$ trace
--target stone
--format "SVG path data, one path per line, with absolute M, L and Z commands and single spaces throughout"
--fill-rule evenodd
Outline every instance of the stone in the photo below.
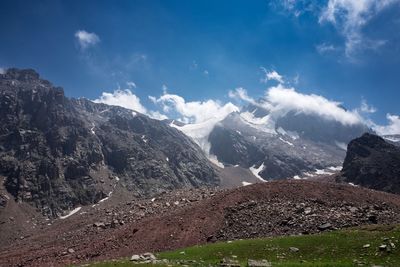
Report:
M 378 247 L 379 249 L 379 250 L 383 251 L 387 249 L 388 246 L 386 244 L 382 244 Z
M 156 260 L 156 258 L 154 254 L 152 253 L 146 252 L 148 253 L 143 253 L 142 255 L 145 259 L 152 260 Z
M 319 225 L 318 228 L 319 230 L 324 231 L 329 229 L 333 226 L 329 223 L 324 223 L 326 224 Z
M 74 249 L 70 248 L 67 250 L 69 254 L 72 254 L 76 251 Z
M 222 260 L 221 261 L 219 266 L 222 267 L 240 267 L 240 265 L 239 261 L 234 259 L 225 258 Z
M 306 207 L 304 210 L 304 214 L 307 215 L 311 214 L 312 210 L 310 207 Z
M 370 244 L 367 244 L 363 245 L 363 248 L 369 248 L 370 246 Z
M 102 222 L 96 222 L 92 225 L 95 227 L 105 228 L 105 224 Z
M 289 248 L 290 252 L 299 252 L 299 248 L 293 247 L 291 247 Z
M 271 263 L 264 259 L 262 260 L 256 260 L 248 259 L 248 261 L 247 266 L 250 267 L 270 267 L 272 266 Z
M 140 259 L 140 255 L 134 254 L 133 256 L 132 254 L 130 261 L 139 261 Z

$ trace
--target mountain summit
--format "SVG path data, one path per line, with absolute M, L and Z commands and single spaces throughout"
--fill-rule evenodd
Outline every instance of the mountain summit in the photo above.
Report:
M 85 99 L 70 99 L 65 96 L 62 88 L 53 86 L 50 82 L 44 80 L 33 70 L 8 69 L 6 73 L 0 75 L 0 176 L 7 190 L 17 201 L 30 203 L 49 216 L 59 216 L 66 210 L 70 210 L 79 205 L 94 204 L 109 197 L 118 186 L 136 196 L 149 196 L 168 190 L 179 188 L 188 188 L 218 184 L 215 171 L 198 146 L 184 134 L 161 121 L 151 119 L 137 112 L 119 107 L 94 103 Z

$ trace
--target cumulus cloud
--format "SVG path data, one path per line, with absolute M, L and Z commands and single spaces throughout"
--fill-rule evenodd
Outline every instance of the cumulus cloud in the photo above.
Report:
M 293 88 L 288 88 L 281 84 L 277 85 L 266 90 L 264 98 L 257 103 L 270 112 L 271 117 L 277 118 L 285 114 L 290 111 L 301 112 L 305 114 L 313 114 L 318 115 L 327 119 L 335 120 L 345 125 L 350 125 L 364 122 L 362 118 L 356 111 L 349 111 L 342 108 L 340 102 L 332 101 L 318 95 L 312 94 L 303 94 L 298 92 Z M 230 94 L 231 97 L 237 97 L 248 102 L 252 103 L 253 99 L 247 95 L 247 91 L 242 88 Z
M 261 69 L 264 73 L 265 75 L 266 76 L 261 79 L 261 82 L 266 83 L 270 80 L 274 80 L 280 83 L 284 83 L 284 81 L 283 76 L 282 76 L 276 71 L 275 70 L 269 71 L 266 68 L 262 67 L 261 68 Z
M 113 93 L 103 92 L 102 95 L 97 99 L 93 101 L 97 103 L 102 103 L 110 105 L 119 106 L 129 109 L 137 111 L 141 113 L 146 114 L 147 113 L 147 109 L 142 105 L 139 98 L 128 89 L 123 90 L 117 89 L 119 90 L 115 90 Z
M 384 9 L 392 4 L 400 2 L 400 0 L 329 0 L 326 6 L 320 16 L 319 21 L 321 22 L 327 22 L 331 23 L 338 28 L 346 40 L 345 47 L 345 52 L 348 57 L 352 57 L 355 52 L 360 48 L 367 49 L 375 49 L 384 44 L 385 40 L 371 40 L 363 36 L 362 31 L 363 27 L 377 14 Z
M 99 41 L 100 43 L 100 38 L 94 33 L 90 33 L 84 30 L 80 30 L 75 33 L 75 36 L 81 48 L 81 49 L 85 49 L 98 43 Z
M 114 93 L 103 92 L 99 98 L 93 101 L 97 103 L 102 103 L 110 105 L 118 106 L 133 110 L 149 116 L 154 119 L 163 120 L 169 118 L 164 114 L 163 114 L 158 111 L 149 110 L 145 107 L 142 104 L 139 97 L 134 94 L 131 90 L 127 89 L 123 90 L 119 89 L 112 92 Z
M 389 124 L 384 126 L 378 125 L 376 125 L 373 127 L 376 132 L 381 135 L 385 135 L 400 134 L 400 116 L 397 115 L 387 114 L 386 117 L 389 123 L 387 123 Z
M 174 94 L 170 94 L 165 91 L 159 98 L 151 97 L 150 98 L 153 102 L 161 105 L 164 112 L 168 113 L 175 112 L 180 116 L 181 121 L 185 122 L 194 123 L 201 123 L 211 119 L 218 118 L 224 118 L 230 113 L 235 111 L 239 111 L 239 108 L 230 102 L 223 105 L 218 101 L 213 100 L 199 101 L 191 101 L 187 102 L 183 97 Z

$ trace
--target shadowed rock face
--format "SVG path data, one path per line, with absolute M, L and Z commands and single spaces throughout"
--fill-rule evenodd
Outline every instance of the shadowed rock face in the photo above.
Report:
M 5 74 L 0 74 L 0 176 L 3 176 L 5 188 L 19 201 L 28 202 L 41 209 L 43 213 L 52 216 L 57 216 L 64 210 L 80 205 L 95 203 L 110 194 L 117 185 L 125 187 L 138 197 L 151 195 L 172 189 L 216 184 L 216 173 L 199 148 L 184 134 L 162 122 L 123 108 L 95 103 L 85 99 L 70 99 L 65 96 L 62 88 L 52 86 L 50 82 L 40 79 L 38 74 L 32 70 L 9 69 Z
M 362 137 L 355 139 L 349 143 L 346 157 L 343 165 L 343 169 L 340 176 L 336 179 L 338 181 L 351 183 L 373 189 L 380 190 L 392 193 L 400 194 L 400 148 L 387 142 L 381 137 L 371 134 L 366 133 Z
M 318 116 L 293 112 L 289 112 L 272 123 L 266 119 L 264 124 L 255 124 L 246 120 L 238 113 L 232 113 L 215 126 L 208 139 L 211 145 L 210 153 L 216 156 L 221 163 L 233 165 L 238 165 L 244 168 L 258 168 L 258 175 L 267 180 L 291 178 L 295 176 L 303 177 L 317 169 L 323 169 L 342 165 L 346 152 L 346 146 L 348 142 L 366 132 L 371 130 L 363 124 L 345 125 L 335 121 L 322 118 Z M 258 120 L 268 115 L 268 111 L 254 105 L 250 105 L 243 110 L 253 114 Z

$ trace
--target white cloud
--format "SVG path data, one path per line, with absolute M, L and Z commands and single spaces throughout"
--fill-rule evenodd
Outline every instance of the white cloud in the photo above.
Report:
M 204 75 L 208 76 L 209 74 L 208 70 L 204 70 L 203 73 Z
M 376 132 L 381 135 L 387 135 L 396 134 L 400 134 L 400 116 L 397 115 L 387 114 L 386 117 L 388 120 L 389 124 L 384 126 L 378 125 L 376 125 L 373 127 Z
M 270 80 L 274 80 L 280 83 L 284 83 L 283 76 L 282 76 L 277 72 L 275 70 L 269 71 L 266 68 L 262 67 L 261 66 L 261 70 L 264 72 L 265 76 L 265 77 L 261 79 L 261 82 L 266 83 Z
M 82 49 L 85 49 L 98 43 L 99 41 L 100 43 L 100 38 L 94 33 L 90 33 L 84 30 L 80 30 L 75 33 L 75 37 L 77 38 L 79 44 Z
M 128 89 L 124 90 L 117 90 L 112 93 L 103 92 L 101 96 L 97 99 L 93 101 L 97 103 L 102 103 L 110 105 L 119 106 L 129 109 L 137 111 L 141 113 L 146 114 L 147 113 L 147 109 L 142 105 L 139 98 Z
M 0 74 L 5 74 L 7 70 L 8 69 L 0 67 Z
M 228 97 L 229 96 L 230 98 L 234 98 L 242 100 L 250 103 L 256 105 L 259 103 L 256 101 L 251 97 L 250 97 L 245 89 L 241 87 L 239 87 L 232 91 L 233 90 L 229 91 Z
M 324 54 L 335 51 L 336 50 L 338 49 L 334 46 L 335 45 L 324 43 L 322 43 L 318 45 L 317 44 L 316 48 L 319 54 Z
M 259 103 L 262 107 L 269 111 L 271 118 L 276 119 L 290 111 L 301 112 L 305 114 L 314 114 L 328 119 L 335 120 L 345 125 L 350 125 L 364 122 L 362 117 L 355 111 L 348 111 L 340 107 L 341 103 L 329 100 L 321 96 L 313 94 L 303 94 L 298 92 L 293 88 L 287 88 L 281 84 L 278 85 L 267 89 L 264 98 Z M 242 88 L 230 94 L 231 97 L 237 97 L 248 102 L 253 103 L 254 100 L 248 96 L 246 90 Z
M 286 88 L 280 84 L 279 85 L 268 89 L 265 96 L 266 101 L 273 107 L 271 112 L 278 113 L 285 112 L 293 110 L 307 114 L 316 114 L 322 117 L 335 120 L 345 125 L 360 123 L 362 122 L 362 118 L 355 112 L 347 111 L 340 107 L 341 103 L 329 100 L 321 96 L 313 94 L 308 95 L 299 93 L 293 88 Z
M 123 90 L 117 89 L 113 93 L 103 92 L 99 98 L 94 100 L 94 102 L 123 107 L 132 110 L 136 111 L 149 116 L 154 119 L 163 120 L 168 118 L 166 115 L 156 111 L 149 110 L 141 104 L 140 98 L 134 94 L 131 90 L 127 89 Z
M 374 113 L 378 110 L 376 108 L 368 104 L 366 100 L 364 99 L 362 99 L 360 109 L 361 112 L 366 113 Z
M 153 97 L 149 98 L 154 102 L 160 104 L 165 112 L 171 112 L 173 111 L 177 113 L 181 116 L 181 120 L 184 121 L 194 123 L 199 123 L 218 117 L 218 118 L 222 117 L 224 118 L 230 113 L 234 111 L 239 111 L 239 108 L 230 102 L 224 105 L 223 105 L 218 101 L 213 100 L 199 101 L 195 101 L 187 102 L 183 97 L 173 94 L 169 94 L 166 92 L 157 99 Z
M 362 31 L 363 27 L 377 14 L 385 8 L 392 4 L 400 1 L 400 0 L 329 0 L 327 6 L 324 8 L 322 13 L 319 18 L 320 22 L 329 22 L 336 26 L 346 39 L 345 48 L 345 54 L 351 58 L 358 49 L 375 49 L 384 44 L 385 40 L 371 40 L 363 36 Z
M 129 88 L 136 88 L 137 87 L 135 83 L 136 82 L 131 81 L 127 81 L 129 82 L 126 82 L 126 84 L 128 87 Z

